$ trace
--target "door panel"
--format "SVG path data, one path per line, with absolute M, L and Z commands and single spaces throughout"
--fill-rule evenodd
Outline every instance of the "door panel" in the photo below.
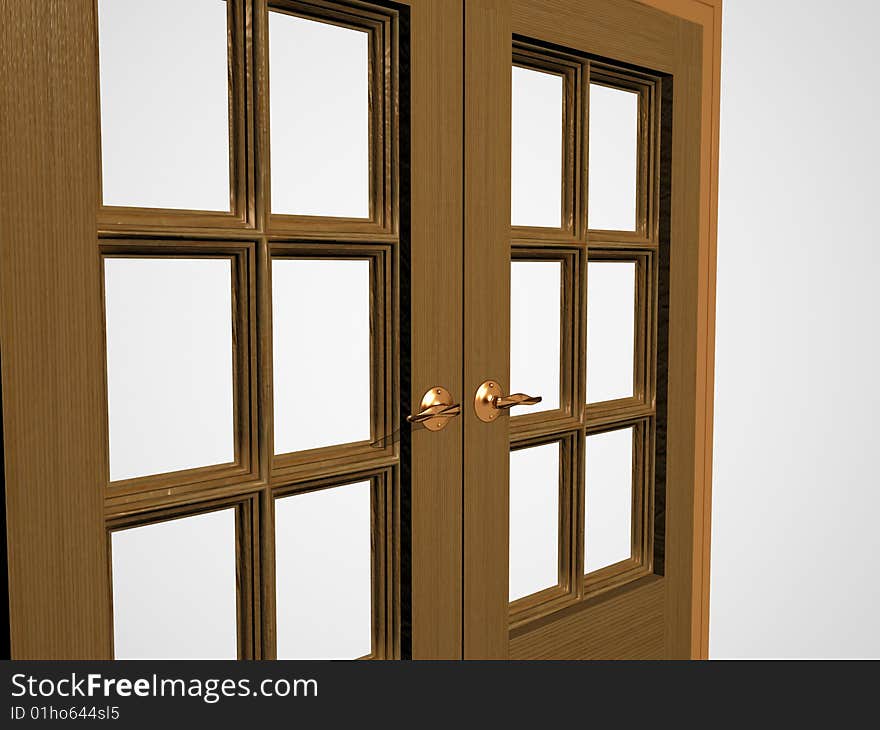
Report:
M 504 388 L 508 388 L 510 335 L 510 268 L 509 237 L 511 213 L 511 74 L 510 53 L 511 23 L 509 0 L 483 0 L 464 3 L 464 24 L 467 29 L 464 51 L 464 185 L 464 352 L 464 396 L 469 402 L 463 412 L 464 438 L 464 520 L 463 658 L 502 657 L 507 655 L 508 635 L 509 560 L 508 525 L 504 517 L 509 514 L 509 460 L 506 416 L 488 425 L 480 420 L 471 406 L 474 393 L 485 380 L 494 379 Z
M 474 390 L 484 378 L 498 379 L 505 393 L 522 389 L 507 373 L 552 391 L 546 395 L 557 410 L 514 409 L 489 424 L 466 418 L 465 527 L 465 657 L 571 658 L 670 657 L 691 655 L 689 640 L 678 631 L 690 626 L 688 591 L 683 588 L 692 567 L 680 546 L 691 544 L 693 478 L 673 456 L 675 445 L 690 444 L 689 426 L 667 410 L 667 402 L 686 410 L 694 394 L 680 372 L 687 367 L 674 355 L 697 340 L 697 329 L 671 328 L 669 311 L 696 310 L 691 291 L 674 288 L 691 260 L 697 228 L 693 217 L 680 214 L 697 206 L 694 175 L 699 125 L 699 67 L 695 60 L 701 39 L 698 27 L 633 3 L 497 1 L 466 0 L 466 222 L 466 270 L 505 272 L 514 285 L 466 278 L 466 362 L 488 339 L 493 349 L 465 385 Z M 543 266 L 548 259 L 569 263 L 570 274 L 559 277 L 554 320 L 561 323 L 558 360 L 545 334 L 532 334 L 535 353 L 522 344 L 524 311 L 537 318 L 540 285 L 522 286 L 523 268 Z M 470 213 L 497 204 L 508 184 L 513 198 L 510 220 L 473 221 Z M 548 377 L 526 379 L 536 357 L 557 359 L 560 385 Z M 509 544 L 510 605 L 502 608 L 498 553 Z M 555 469 L 530 463 L 549 450 L 561 454 Z M 504 344 L 500 330 L 511 331 L 510 361 L 497 355 Z M 496 462 L 510 448 L 510 472 Z M 501 158 L 507 153 L 513 161 L 510 179 Z M 480 598 L 472 612 L 470 595 Z
M 49 193 L 28 188 L 20 198 L 9 184 L 14 167 L 4 166 L 3 280 L 12 274 L 20 284 L 4 289 L 3 382 L 16 397 L 5 400 L 13 653 L 16 658 L 106 658 L 115 656 L 460 657 L 461 425 L 454 418 L 442 432 L 400 424 L 433 385 L 461 394 L 461 6 L 458 2 L 378 3 L 292 0 L 158 3 L 76 0 L 15 7 L 4 52 L 19 65 L 4 82 L 4 98 L 25 97 L 39 123 L 12 127 L 20 151 L 3 158 Z M 49 137 L 63 147 L 54 157 L 38 153 Z M 330 614 L 339 630 L 330 635 L 318 629 Z M 28 252 L 6 251 L 8 240 L 31 244 Z M 191 579 L 187 566 L 203 566 L 202 583 Z M 173 618 L 156 625 L 143 619 L 166 614 Z M 20 260 L 27 274 L 6 267 Z M 26 304 L 11 310 L 9 295 Z M 186 616 L 178 615 L 186 588 Z M 157 62 L 155 47 L 170 49 Z

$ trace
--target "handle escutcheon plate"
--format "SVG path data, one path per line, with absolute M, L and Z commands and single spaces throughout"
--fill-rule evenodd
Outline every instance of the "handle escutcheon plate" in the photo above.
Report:
M 422 423 L 427 430 L 436 432 L 444 429 L 452 418 L 459 415 L 461 411 L 460 404 L 454 403 L 451 393 L 443 387 L 435 386 L 428 390 L 424 395 L 420 404 L 420 411 L 407 417 L 407 422 L 415 424 Z

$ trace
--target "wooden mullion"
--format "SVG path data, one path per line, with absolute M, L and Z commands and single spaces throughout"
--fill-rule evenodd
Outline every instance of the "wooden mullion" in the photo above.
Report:
M 366 442 L 340 447 L 329 447 L 325 450 L 337 455 L 322 460 L 298 461 L 295 458 L 288 460 L 276 456 L 275 465 L 269 477 L 269 482 L 274 488 L 296 482 L 308 481 L 323 476 L 339 476 L 361 469 L 376 469 L 394 465 L 399 462 L 399 457 L 385 453 Z M 310 453 L 324 450 L 314 450 Z
M 655 417 L 655 407 L 635 402 L 631 399 L 622 399 L 618 401 L 612 401 L 607 404 L 621 404 L 616 407 L 610 407 L 606 410 L 597 410 L 590 413 L 587 417 L 584 426 L 589 429 L 610 426 L 621 423 L 626 423 L 639 418 Z
M 589 245 L 591 251 L 595 250 L 612 251 L 616 250 L 635 251 L 635 250 L 656 252 L 659 248 L 657 243 L 643 238 L 640 234 L 615 231 L 589 231 Z
M 258 595 L 254 590 L 254 584 L 258 577 L 258 571 L 253 570 L 259 551 L 254 549 L 255 545 L 254 522 L 253 510 L 244 505 L 239 505 L 236 509 L 235 543 L 236 547 L 236 595 L 237 611 L 238 659 L 255 659 L 255 649 L 259 655 L 259 644 L 255 635 L 258 631 L 255 619 L 259 614 L 254 605 Z
M 265 237 L 261 237 L 256 245 L 255 264 L 256 321 L 255 334 L 257 341 L 255 351 L 257 356 L 256 367 L 258 374 L 258 417 L 255 430 L 258 430 L 258 470 L 261 480 L 268 483 L 270 477 L 274 445 L 273 357 L 272 352 L 273 322 L 273 311 L 271 295 L 271 255 L 268 242 Z
M 519 423 L 513 422 L 511 426 L 510 437 L 511 447 L 519 448 L 524 444 L 532 443 L 537 440 L 541 440 L 557 438 L 582 427 L 580 420 L 570 417 L 564 417 L 556 419 L 549 419 L 542 421 L 523 422 Z
M 220 245 L 233 245 L 253 242 L 261 237 L 260 230 L 231 227 L 193 227 L 179 226 L 172 229 L 159 230 L 141 226 L 127 225 L 111 228 L 99 226 L 97 236 L 100 244 L 109 246 L 131 242 L 144 246 L 155 245 L 157 253 L 173 252 L 175 247 L 190 244 L 214 243 Z
M 256 623 L 259 634 L 260 659 L 277 659 L 277 637 L 275 551 L 275 518 L 274 501 L 270 487 L 266 486 L 261 489 L 259 494 L 258 553 L 260 557 L 259 568 L 255 581 L 255 589 L 259 602 L 259 610 Z
M 378 233 L 356 233 L 348 232 L 342 233 L 331 230 L 323 231 L 299 231 L 295 235 L 288 233 L 269 232 L 265 237 L 271 245 L 296 242 L 304 244 L 311 243 L 316 245 L 333 244 L 325 248 L 328 252 L 347 247 L 354 249 L 359 246 L 366 247 L 394 246 L 400 243 L 399 238 L 396 234 Z
M 140 515 L 162 509 L 173 509 L 186 504 L 195 504 L 207 499 L 245 496 L 259 492 L 266 486 L 263 480 L 239 480 L 231 479 L 225 484 L 213 484 L 198 487 L 160 488 L 146 492 L 114 496 L 105 498 L 103 513 L 108 521 Z
M 387 530 L 386 553 L 389 565 L 386 587 L 389 619 L 386 623 L 387 650 L 389 658 L 402 659 L 402 638 L 401 634 L 402 616 L 401 573 L 402 546 L 401 541 L 401 515 L 400 511 L 401 493 L 400 469 L 397 467 L 388 471 L 390 483 L 386 487 L 389 493 L 386 517 Z
M 332 0 L 268 0 L 269 8 L 274 11 L 314 20 L 321 20 L 352 29 L 363 30 L 376 27 L 388 20 L 388 14 L 377 10 L 377 5 L 357 0 L 343 0 L 339 3 Z
M 371 561 L 371 653 L 369 659 L 386 659 L 385 631 L 387 608 L 386 599 L 387 595 L 386 584 L 386 548 L 385 493 L 381 480 L 370 479 L 370 525 Z

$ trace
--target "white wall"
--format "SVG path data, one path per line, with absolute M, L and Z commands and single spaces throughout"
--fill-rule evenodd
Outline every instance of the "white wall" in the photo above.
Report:
M 877 38 L 880 4 L 874 0 L 724 0 L 717 323 L 717 354 L 710 652 L 711 657 L 880 657 L 880 426 L 880 130 L 880 55 Z

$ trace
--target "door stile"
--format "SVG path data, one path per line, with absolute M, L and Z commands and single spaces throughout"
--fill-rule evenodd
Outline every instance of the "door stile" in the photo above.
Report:
M 511 157 L 510 153 L 511 77 L 511 3 L 507 0 L 465 0 L 465 226 L 464 233 L 465 307 L 464 428 L 464 659 L 505 659 L 508 655 L 508 532 L 509 416 L 503 416 L 491 424 L 480 421 L 473 408 L 474 393 L 483 381 L 494 378 L 509 393 L 510 307 L 510 255 Z
M 410 68 L 411 170 L 400 176 L 411 184 L 409 286 L 403 285 L 402 321 L 409 315 L 411 381 L 402 385 L 404 413 L 414 413 L 426 391 L 435 386 L 445 387 L 462 406 L 463 417 L 452 419 L 444 430 L 434 433 L 418 426 L 411 430 L 411 558 L 408 570 L 411 585 L 412 659 L 445 659 L 462 657 L 462 432 L 468 392 L 462 386 L 462 104 L 462 0 L 416 0 L 410 7 L 411 61 Z
M 103 380 L 100 267 L 95 231 L 98 196 L 98 161 L 95 17 L 93 0 L 67 0 L 50 3 L 1 2 L 2 26 L 0 94 L 4 100 L 0 121 L 0 336 L 3 385 L 3 426 L 9 572 L 11 652 L 16 659 L 105 659 L 111 656 L 109 582 L 102 484 L 106 460 L 103 431 Z

